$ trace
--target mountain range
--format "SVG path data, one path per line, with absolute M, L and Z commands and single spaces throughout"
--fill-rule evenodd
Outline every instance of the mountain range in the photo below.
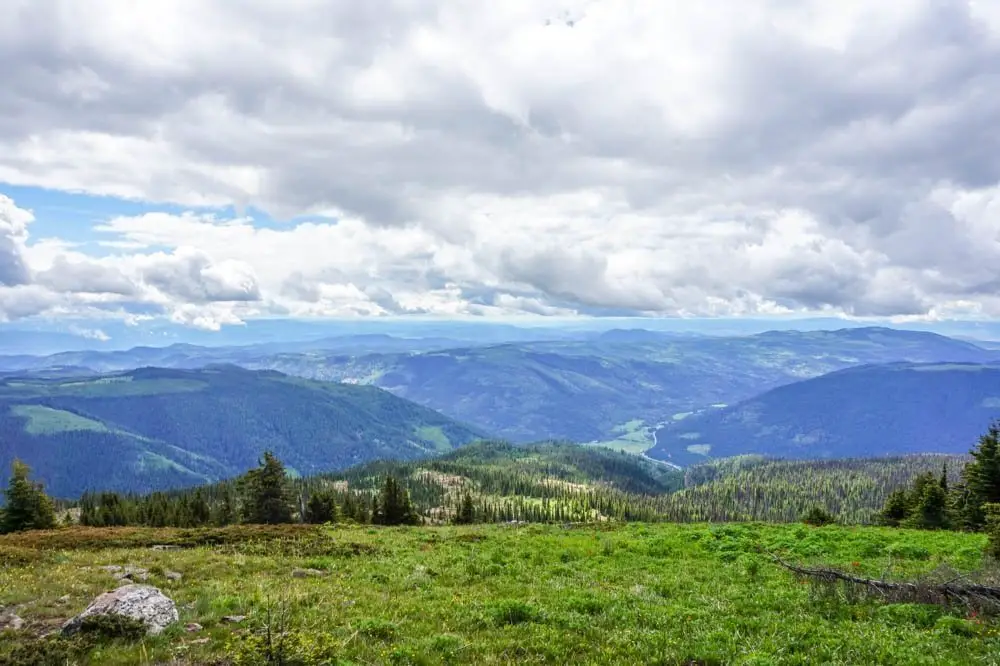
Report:
M 647 455 L 686 465 L 706 459 L 745 454 L 801 459 L 888 456 L 922 453 L 967 454 L 993 419 L 1000 418 L 1000 364 L 952 363 L 899 363 L 854 367 L 772 389 L 760 395 L 725 408 L 704 410 L 671 423 L 656 431 L 657 444 Z
M 273 371 L 250 371 L 230 365 L 193 370 L 146 368 L 116 374 L 67 379 L 9 378 L 0 382 L 0 464 L 7 468 L 14 457 L 27 461 L 54 496 L 73 497 L 89 489 L 150 490 L 198 484 L 235 476 L 254 466 L 263 450 L 273 450 L 295 474 L 312 474 L 385 457 L 405 459 L 446 451 L 484 436 L 482 432 L 374 387 L 327 383 L 289 377 Z
M 296 343 L 269 343 L 238 347 L 201 347 L 181 344 L 163 348 L 143 347 L 121 352 L 74 352 L 45 357 L 0 357 L 0 373 L 43 373 L 55 377 L 97 372 L 117 372 L 143 366 L 196 368 L 215 363 L 229 363 L 256 370 L 275 370 L 290 375 L 328 381 L 373 385 L 509 440 L 523 442 L 556 439 L 602 443 L 639 450 L 652 446 L 652 429 L 680 415 L 716 404 L 731 404 L 779 386 L 861 364 L 946 361 L 984 363 L 1000 359 L 1000 351 L 931 333 L 880 328 L 850 328 L 832 331 L 775 331 L 750 336 L 718 337 L 632 329 L 573 333 L 581 338 L 449 346 L 451 338 L 437 336 L 415 340 L 387 336 L 355 335 Z

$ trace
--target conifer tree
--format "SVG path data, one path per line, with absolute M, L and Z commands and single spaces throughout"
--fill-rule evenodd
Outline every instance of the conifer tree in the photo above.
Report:
M 879 517 L 882 524 L 894 527 L 900 525 L 901 522 L 906 519 L 910 512 L 909 499 L 906 490 L 898 489 L 890 493 L 882 510 Z
M 216 509 L 214 521 L 217 526 L 225 526 L 236 522 L 237 514 L 231 493 L 228 489 L 223 492 L 221 500 Z
M 471 524 L 475 522 L 475 510 L 472 497 L 470 493 L 466 492 L 463 496 L 462 500 L 454 520 L 455 524 Z
M 972 529 L 982 529 L 986 521 L 986 516 L 982 506 L 987 503 L 1000 503 L 1000 420 L 990 425 L 987 433 L 981 436 L 977 447 L 970 452 L 974 460 L 963 469 L 963 480 L 966 492 L 965 512 L 963 523 Z
M 55 527 L 56 523 L 53 501 L 45 494 L 41 484 L 32 482 L 29 478 L 30 468 L 19 460 L 14 460 L 12 467 L 12 474 L 7 488 L 4 492 L 6 505 L 0 514 L 0 533 L 4 533 L 34 529 L 49 529 Z
M 243 477 L 244 499 L 243 503 L 244 521 L 255 524 L 276 524 L 292 522 L 293 508 L 285 470 L 281 462 L 270 452 L 265 452 L 258 468 L 252 470 Z
M 388 475 L 385 480 L 381 493 L 373 505 L 372 520 L 373 524 L 388 525 L 411 525 L 419 523 L 419 518 L 413 510 L 409 495 L 405 488 L 401 487 L 395 477 Z
M 940 529 L 948 527 L 950 523 L 948 513 L 948 497 L 940 483 L 932 482 L 922 484 L 915 488 L 911 497 L 909 514 L 901 524 L 907 527 L 912 527 L 924 529 Z
M 306 505 L 306 509 L 304 518 L 306 523 L 317 524 L 338 522 L 338 509 L 335 496 L 332 492 L 325 490 L 319 490 L 313 492 L 310 496 Z

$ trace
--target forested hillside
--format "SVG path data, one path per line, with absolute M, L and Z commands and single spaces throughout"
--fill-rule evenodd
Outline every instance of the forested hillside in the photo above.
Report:
M 478 431 L 374 387 L 333 384 L 288 377 L 272 371 L 250 371 L 230 366 L 191 371 L 147 368 L 116 375 L 67 380 L 11 379 L 0 382 L 0 465 L 7 469 L 15 457 L 27 462 L 54 496 L 73 497 L 88 489 L 144 491 L 204 483 L 235 476 L 254 466 L 263 450 L 274 450 L 295 474 L 314 474 L 379 458 L 403 459 L 446 451 L 482 436 Z
M 985 425 L 1000 415 L 1000 365 L 948 363 L 928 364 L 899 363 L 858 367 L 783 386 L 727 408 L 706 411 L 672 423 L 657 431 L 658 445 L 649 455 L 685 465 L 704 460 L 706 455 L 718 458 L 750 453 L 787 458 L 835 458 L 933 453 L 965 454 Z
M 407 493 L 419 520 L 429 523 L 465 522 L 746 521 L 794 522 L 818 506 L 845 523 L 872 523 L 890 493 L 928 472 L 940 475 L 944 469 L 955 479 L 965 459 L 934 455 L 881 459 L 822 461 L 778 461 L 748 456 L 677 470 L 633 454 L 558 442 L 519 446 L 497 441 L 481 441 L 437 457 L 406 462 L 374 461 L 337 473 L 297 479 L 289 483 L 289 501 L 301 520 L 307 520 L 312 498 L 321 498 L 326 516 L 336 520 L 368 522 L 389 478 Z M 95 515 L 106 515 L 97 524 L 130 524 L 192 526 L 200 524 L 226 524 L 239 519 L 243 480 L 237 479 L 201 488 L 139 498 L 88 496 L 84 502 Z
M 526 442 L 554 439 L 624 445 L 639 450 L 652 446 L 652 428 L 675 417 L 719 403 L 732 404 L 779 386 L 856 365 L 900 361 L 923 362 L 986 362 L 1000 358 L 998 352 L 936 334 L 880 328 L 861 328 L 830 331 L 780 331 L 741 337 L 680 336 L 640 330 L 618 330 L 580 339 L 472 345 L 465 341 L 449 348 L 439 348 L 448 341 L 440 338 L 424 340 L 341 338 L 306 343 L 216 348 L 177 345 L 160 349 L 144 347 L 124 352 L 88 352 L 64 354 L 42 359 L 0 357 L 0 369 L 79 373 L 81 366 L 107 371 L 151 365 L 190 368 L 221 362 L 322 380 L 374 385 L 511 441 Z

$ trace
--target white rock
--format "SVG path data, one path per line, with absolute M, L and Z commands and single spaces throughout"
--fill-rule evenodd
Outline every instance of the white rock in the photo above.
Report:
M 132 584 L 124 586 L 99 596 L 81 613 L 67 622 L 63 627 L 63 634 L 72 634 L 79 630 L 85 618 L 96 615 L 120 615 L 141 621 L 146 625 L 148 633 L 152 635 L 159 634 L 166 627 L 179 619 L 175 603 L 158 589 L 153 586 Z

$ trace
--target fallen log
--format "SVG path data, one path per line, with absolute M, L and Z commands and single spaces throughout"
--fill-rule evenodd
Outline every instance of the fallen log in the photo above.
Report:
M 773 553 L 768 553 L 774 562 L 780 566 L 800 576 L 824 583 L 833 584 L 841 583 L 866 592 L 870 595 L 895 602 L 932 603 L 944 605 L 958 604 L 979 610 L 990 610 L 1000 613 L 1000 588 L 972 582 L 960 575 L 943 582 L 934 582 L 926 580 L 906 582 L 859 577 L 834 568 L 807 568 L 790 563 Z

